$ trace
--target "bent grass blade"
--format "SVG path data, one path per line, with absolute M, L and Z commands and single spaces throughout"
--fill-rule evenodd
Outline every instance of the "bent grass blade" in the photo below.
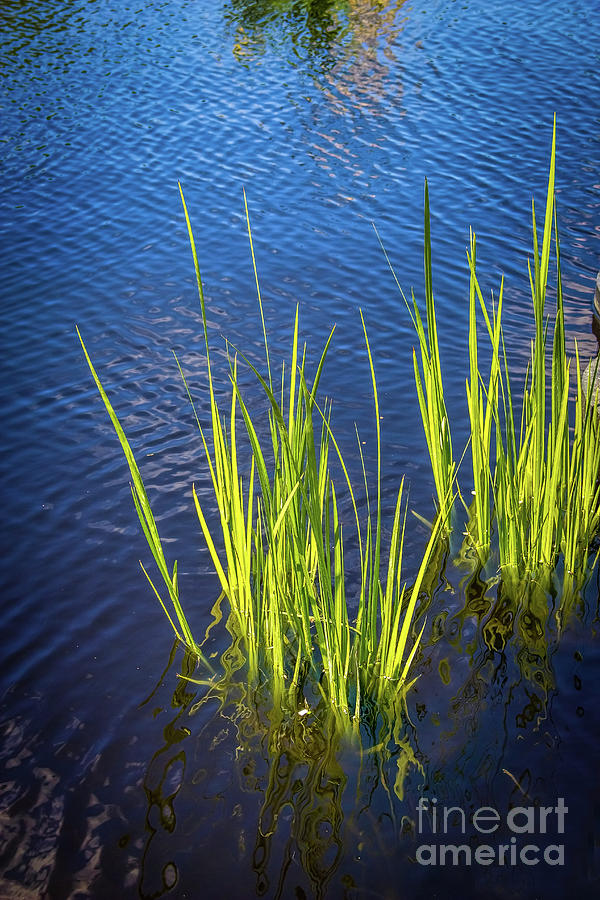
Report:
M 149 547 L 169 593 L 180 631 L 175 625 L 162 599 L 143 566 L 142 568 L 169 619 L 177 637 L 212 671 L 212 668 L 196 643 L 180 602 L 177 575 L 177 563 L 175 562 L 172 574 L 169 573 L 161 541 L 142 478 L 129 442 L 93 365 L 82 337 L 76 325 L 77 333 L 87 362 L 114 428 L 126 458 L 132 478 L 131 490 L 137 514 Z

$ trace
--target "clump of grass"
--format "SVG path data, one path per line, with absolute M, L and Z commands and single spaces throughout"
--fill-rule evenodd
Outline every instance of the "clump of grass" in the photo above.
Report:
M 515 402 L 502 325 L 504 281 L 491 305 L 485 302 L 476 272 L 476 238 L 472 232 L 467 253 L 470 276 L 469 307 L 469 370 L 466 380 L 474 500 L 467 506 L 467 540 L 482 566 L 490 559 L 494 534 L 501 578 L 517 592 L 533 581 L 547 586 L 562 556 L 565 574 L 564 596 L 571 595 L 576 586 L 581 586 L 589 572 L 590 546 L 600 526 L 600 427 L 589 390 L 583 390 L 578 349 L 575 354 L 576 395 L 574 404 L 569 402 L 572 363 L 566 355 L 560 252 L 554 194 L 556 128 L 554 124 L 543 233 L 540 245 L 533 201 L 533 267 L 528 264 L 533 313 L 533 335 L 529 362 L 519 403 Z M 415 366 L 417 391 L 437 492 L 440 515 L 448 516 L 456 465 L 453 458 L 443 392 L 430 267 L 428 195 L 425 191 L 425 264 L 427 331 L 425 335 L 414 296 L 412 315 L 423 359 L 423 376 Z M 552 329 L 547 312 L 548 277 L 553 233 L 556 265 L 556 304 Z M 491 351 L 489 373 L 483 372 L 479 360 L 478 315 L 482 315 Z M 550 368 L 550 389 L 548 385 L 547 364 Z
M 356 496 L 344 459 L 331 427 L 331 403 L 319 404 L 316 394 L 333 335 L 330 331 L 313 376 L 309 378 L 306 351 L 299 343 L 299 312 L 296 308 L 289 369 L 283 368 L 277 385 L 273 375 L 247 208 L 246 212 L 264 340 L 266 367 L 265 375 L 228 344 L 230 398 L 226 411 L 220 409 L 215 390 L 204 294 L 193 233 L 185 200 L 181 195 L 197 280 L 206 353 L 211 426 L 200 423 L 181 365 L 177 363 L 194 411 L 219 513 L 218 535 L 205 514 L 202 499 L 193 487 L 193 498 L 201 529 L 232 618 L 227 628 L 237 635 L 237 644 L 246 662 L 249 685 L 257 685 L 266 676 L 276 701 L 304 706 L 306 682 L 311 681 L 343 727 L 352 722 L 357 729 L 364 700 L 379 707 L 387 721 L 393 721 L 410 682 L 410 668 L 421 636 L 412 634 L 413 615 L 439 529 L 434 527 L 412 588 L 401 581 L 406 510 L 401 483 L 398 493 L 386 565 L 382 537 L 381 442 L 377 384 L 366 326 L 360 313 L 372 385 L 377 437 L 377 470 L 376 499 L 371 499 L 361 452 L 367 504 L 367 521 L 360 521 Z M 174 609 L 175 621 L 154 583 L 150 582 L 178 638 L 199 659 L 206 663 L 180 603 L 176 564 L 169 570 L 143 482 L 129 443 L 80 337 L 86 358 L 127 459 L 133 481 L 132 492 L 138 516 Z M 344 563 L 345 542 L 331 463 L 333 457 L 342 474 L 342 488 L 349 495 L 360 562 L 358 601 L 351 605 Z M 244 363 L 251 368 L 269 404 L 267 441 L 244 398 L 237 370 Z M 241 471 L 242 441 L 250 461 L 248 469 Z

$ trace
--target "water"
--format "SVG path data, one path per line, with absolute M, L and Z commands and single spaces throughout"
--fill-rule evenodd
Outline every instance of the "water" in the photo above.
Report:
M 373 433 L 369 378 L 357 312 L 363 308 L 375 356 L 383 413 L 385 484 L 390 497 L 406 471 L 414 508 L 430 515 L 432 486 L 412 384 L 410 323 L 371 226 L 375 222 L 403 286 L 422 296 L 423 181 L 428 177 L 432 208 L 434 276 L 452 409 L 464 424 L 463 370 L 454 364 L 465 344 L 468 283 L 464 250 L 472 224 L 487 290 L 506 277 L 506 328 L 516 365 L 526 357 L 530 336 L 526 260 L 530 245 L 530 194 L 543 203 L 553 112 L 557 112 L 557 185 L 569 347 L 589 357 L 598 347 L 591 331 L 590 303 L 600 258 L 599 52 L 593 29 L 599 10 L 596 2 L 287 2 L 10 2 L 1 8 L 3 69 L 1 161 L 3 518 L 1 728 L 0 897 L 326 897 L 564 896 L 565 883 L 591 898 L 597 884 L 597 715 L 593 692 L 599 674 L 597 581 L 560 642 L 536 643 L 519 615 L 492 607 L 489 594 L 462 583 L 449 562 L 435 594 L 411 708 L 411 743 L 423 768 L 409 766 L 403 802 L 392 793 L 397 759 L 380 765 L 341 747 L 326 753 L 315 730 L 269 747 L 266 722 L 245 725 L 238 711 L 208 703 L 191 713 L 202 691 L 175 678 L 183 659 L 178 650 L 169 668 L 169 628 L 137 565 L 149 557 L 131 503 L 124 461 L 80 351 L 73 325 L 78 324 L 135 448 L 171 555 L 179 559 L 184 604 L 199 635 L 207 627 L 218 588 L 191 507 L 191 484 L 207 489 L 194 424 L 170 352 L 179 352 L 203 414 L 207 401 L 194 274 L 177 187 L 180 178 L 194 225 L 215 345 L 222 333 L 260 360 L 259 325 L 241 193 L 245 186 L 274 359 L 287 353 L 296 302 L 313 356 L 335 321 L 338 329 L 324 387 L 333 397 L 337 438 L 352 455 L 356 420 L 369 446 Z M 567 802 L 565 866 L 424 867 L 416 864 L 416 806 L 421 796 L 467 809 Z M 409 561 L 422 549 L 424 532 L 416 526 L 408 537 Z

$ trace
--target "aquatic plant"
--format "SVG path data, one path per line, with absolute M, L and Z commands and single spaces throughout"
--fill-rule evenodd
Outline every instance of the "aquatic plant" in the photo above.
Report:
M 218 535 L 194 486 L 193 498 L 200 526 L 231 615 L 250 686 L 266 678 L 277 702 L 290 702 L 304 709 L 304 685 L 312 681 L 343 727 L 352 722 L 357 729 L 364 701 L 374 703 L 391 723 L 410 683 L 410 667 L 420 639 L 411 632 L 413 616 L 439 528 L 433 529 L 413 586 L 402 583 L 402 561 L 406 514 L 402 482 L 398 491 L 389 547 L 384 550 L 382 538 L 381 443 L 377 382 L 366 326 L 360 313 L 372 386 L 377 442 L 376 498 L 370 496 L 365 464 L 359 442 L 367 510 L 366 522 L 359 516 L 357 496 L 331 425 L 331 402 L 318 403 L 317 391 L 334 330 L 328 336 L 311 380 L 308 373 L 306 348 L 299 345 L 299 312 L 296 308 L 289 370 L 283 365 L 278 385 L 274 381 L 247 206 L 246 211 L 267 365 L 265 374 L 228 343 L 230 398 L 226 414 L 220 409 L 215 389 L 204 294 L 194 237 L 183 193 L 180 189 L 197 281 L 205 346 L 210 409 L 210 430 L 200 422 L 182 367 L 177 363 L 196 418 L 219 515 Z M 133 480 L 132 491 L 138 517 L 175 612 L 175 622 L 146 568 L 142 567 L 179 640 L 207 665 L 180 603 L 176 564 L 169 570 L 144 485 L 130 445 L 79 335 L 88 363 L 126 457 Z M 360 562 L 360 585 L 348 585 L 344 564 L 345 541 L 330 458 L 334 458 L 353 513 L 356 545 Z M 244 398 L 238 371 L 244 363 L 251 369 L 269 404 L 267 440 Z M 240 459 L 249 457 L 248 469 L 242 471 Z M 359 594 L 351 605 L 350 590 Z
M 486 304 L 476 272 L 476 237 L 472 231 L 467 256 L 470 277 L 469 306 L 468 371 L 465 376 L 470 429 L 469 441 L 474 499 L 468 505 L 456 480 L 457 465 L 453 452 L 440 363 L 434 294 L 432 290 L 429 197 L 425 187 L 425 261 L 426 329 L 413 293 L 411 304 L 405 299 L 420 344 L 421 369 L 415 356 L 415 378 L 423 425 L 437 492 L 438 513 L 448 530 L 451 526 L 450 512 L 459 496 L 467 513 L 466 542 L 482 567 L 496 557 L 503 582 L 516 594 L 525 595 L 530 581 L 548 585 L 562 554 L 565 572 L 565 596 L 571 596 L 589 574 L 590 547 L 600 525 L 600 426 L 590 399 L 593 377 L 583 386 L 577 345 L 574 363 L 576 384 L 574 404 L 569 402 L 572 362 L 566 353 L 559 241 L 554 193 L 556 127 L 554 123 L 543 233 L 540 245 L 533 200 L 533 267 L 528 263 L 533 313 L 533 335 L 530 356 L 521 396 L 515 399 L 502 326 L 504 279 L 497 298 Z M 556 304 L 552 331 L 547 311 L 548 276 L 553 232 L 556 264 Z M 478 328 L 482 315 L 492 353 L 487 375 L 480 364 Z
M 213 671 L 193 633 L 180 601 L 176 562 L 169 568 L 139 468 L 131 448 L 78 331 L 85 356 L 127 460 L 132 478 L 132 495 L 140 523 L 169 597 L 165 602 L 145 567 L 141 565 L 179 640 L 209 671 L 200 684 L 233 683 L 235 673 L 243 668 L 249 691 L 268 686 L 275 704 L 303 715 L 323 702 L 341 728 L 359 730 L 365 710 L 374 711 L 380 747 L 400 742 L 398 727 L 406 694 L 414 679 L 411 668 L 423 632 L 426 602 L 415 615 L 421 594 L 429 594 L 456 520 L 457 497 L 466 511 L 465 540 L 457 562 L 474 557 L 478 569 L 497 561 L 504 597 L 529 608 L 532 595 L 548 589 L 559 568 L 563 573 L 563 610 L 567 610 L 590 573 L 590 547 L 600 525 L 600 423 L 589 391 L 583 388 L 578 351 L 575 357 L 577 384 L 570 436 L 570 362 L 566 354 L 559 243 L 554 199 L 555 135 L 554 129 L 543 236 L 540 247 L 533 205 L 534 248 L 529 272 L 534 318 L 534 337 L 521 397 L 515 402 L 502 325 L 504 281 L 497 298 L 486 304 L 477 276 L 475 235 L 471 233 L 469 251 L 469 366 L 465 378 L 469 418 L 473 500 L 467 504 L 457 479 L 460 462 L 455 459 L 444 392 L 432 276 L 429 197 L 425 187 L 425 316 L 413 296 L 409 309 L 420 347 L 412 354 L 417 394 L 437 491 L 437 513 L 414 583 L 409 587 L 401 578 L 407 510 L 400 482 L 388 546 L 383 545 L 380 412 L 375 371 L 365 319 L 360 315 L 371 382 L 376 430 L 377 468 L 375 491 L 369 483 L 360 441 L 358 447 L 364 482 L 359 498 L 331 426 L 331 400 L 320 401 L 318 389 L 335 328 L 327 336 L 313 375 L 309 374 L 307 347 L 300 344 L 299 308 L 295 313 L 289 366 L 274 377 L 247 206 L 246 214 L 265 352 L 264 372 L 227 341 L 229 398 L 224 411 L 217 398 L 203 287 L 192 227 L 181 187 L 180 191 L 196 276 L 205 349 L 211 424 L 201 424 L 181 363 L 176 360 L 198 427 L 218 516 L 208 516 L 205 496 L 192 489 L 195 510 L 222 592 L 213 613 L 225 597 L 229 606 L 227 629 L 234 638 L 224 677 Z M 245 397 L 240 370 L 251 372 L 268 405 L 267 421 L 258 421 Z M 557 271 L 556 308 L 552 333 L 546 315 L 547 284 L 553 230 Z M 482 369 L 478 330 L 481 315 L 491 348 L 489 373 Z M 344 559 L 349 543 L 359 556 L 359 582 L 347 579 Z M 351 521 L 343 523 L 338 491 L 346 495 Z M 366 517 L 359 514 L 359 499 L 366 503 Z M 546 370 L 547 358 L 551 364 L 550 392 Z

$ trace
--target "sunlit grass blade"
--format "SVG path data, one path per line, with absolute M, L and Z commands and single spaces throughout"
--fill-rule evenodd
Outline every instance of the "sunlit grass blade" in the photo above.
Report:
M 78 328 L 76 329 L 86 360 L 116 433 L 126 458 L 132 478 L 131 491 L 138 517 L 148 544 L 170 596 L 176 615 L 180 631 L 175 626 L 154 584 L 150 581 L 152 587 L 168 617 L 177 636 L 206 664 L 204 657 L 195 641 L 179 600 L 176 562 L 171 575 L 166 562 L 161 541 L 142 478 L 129 442 L 94 367 Z

